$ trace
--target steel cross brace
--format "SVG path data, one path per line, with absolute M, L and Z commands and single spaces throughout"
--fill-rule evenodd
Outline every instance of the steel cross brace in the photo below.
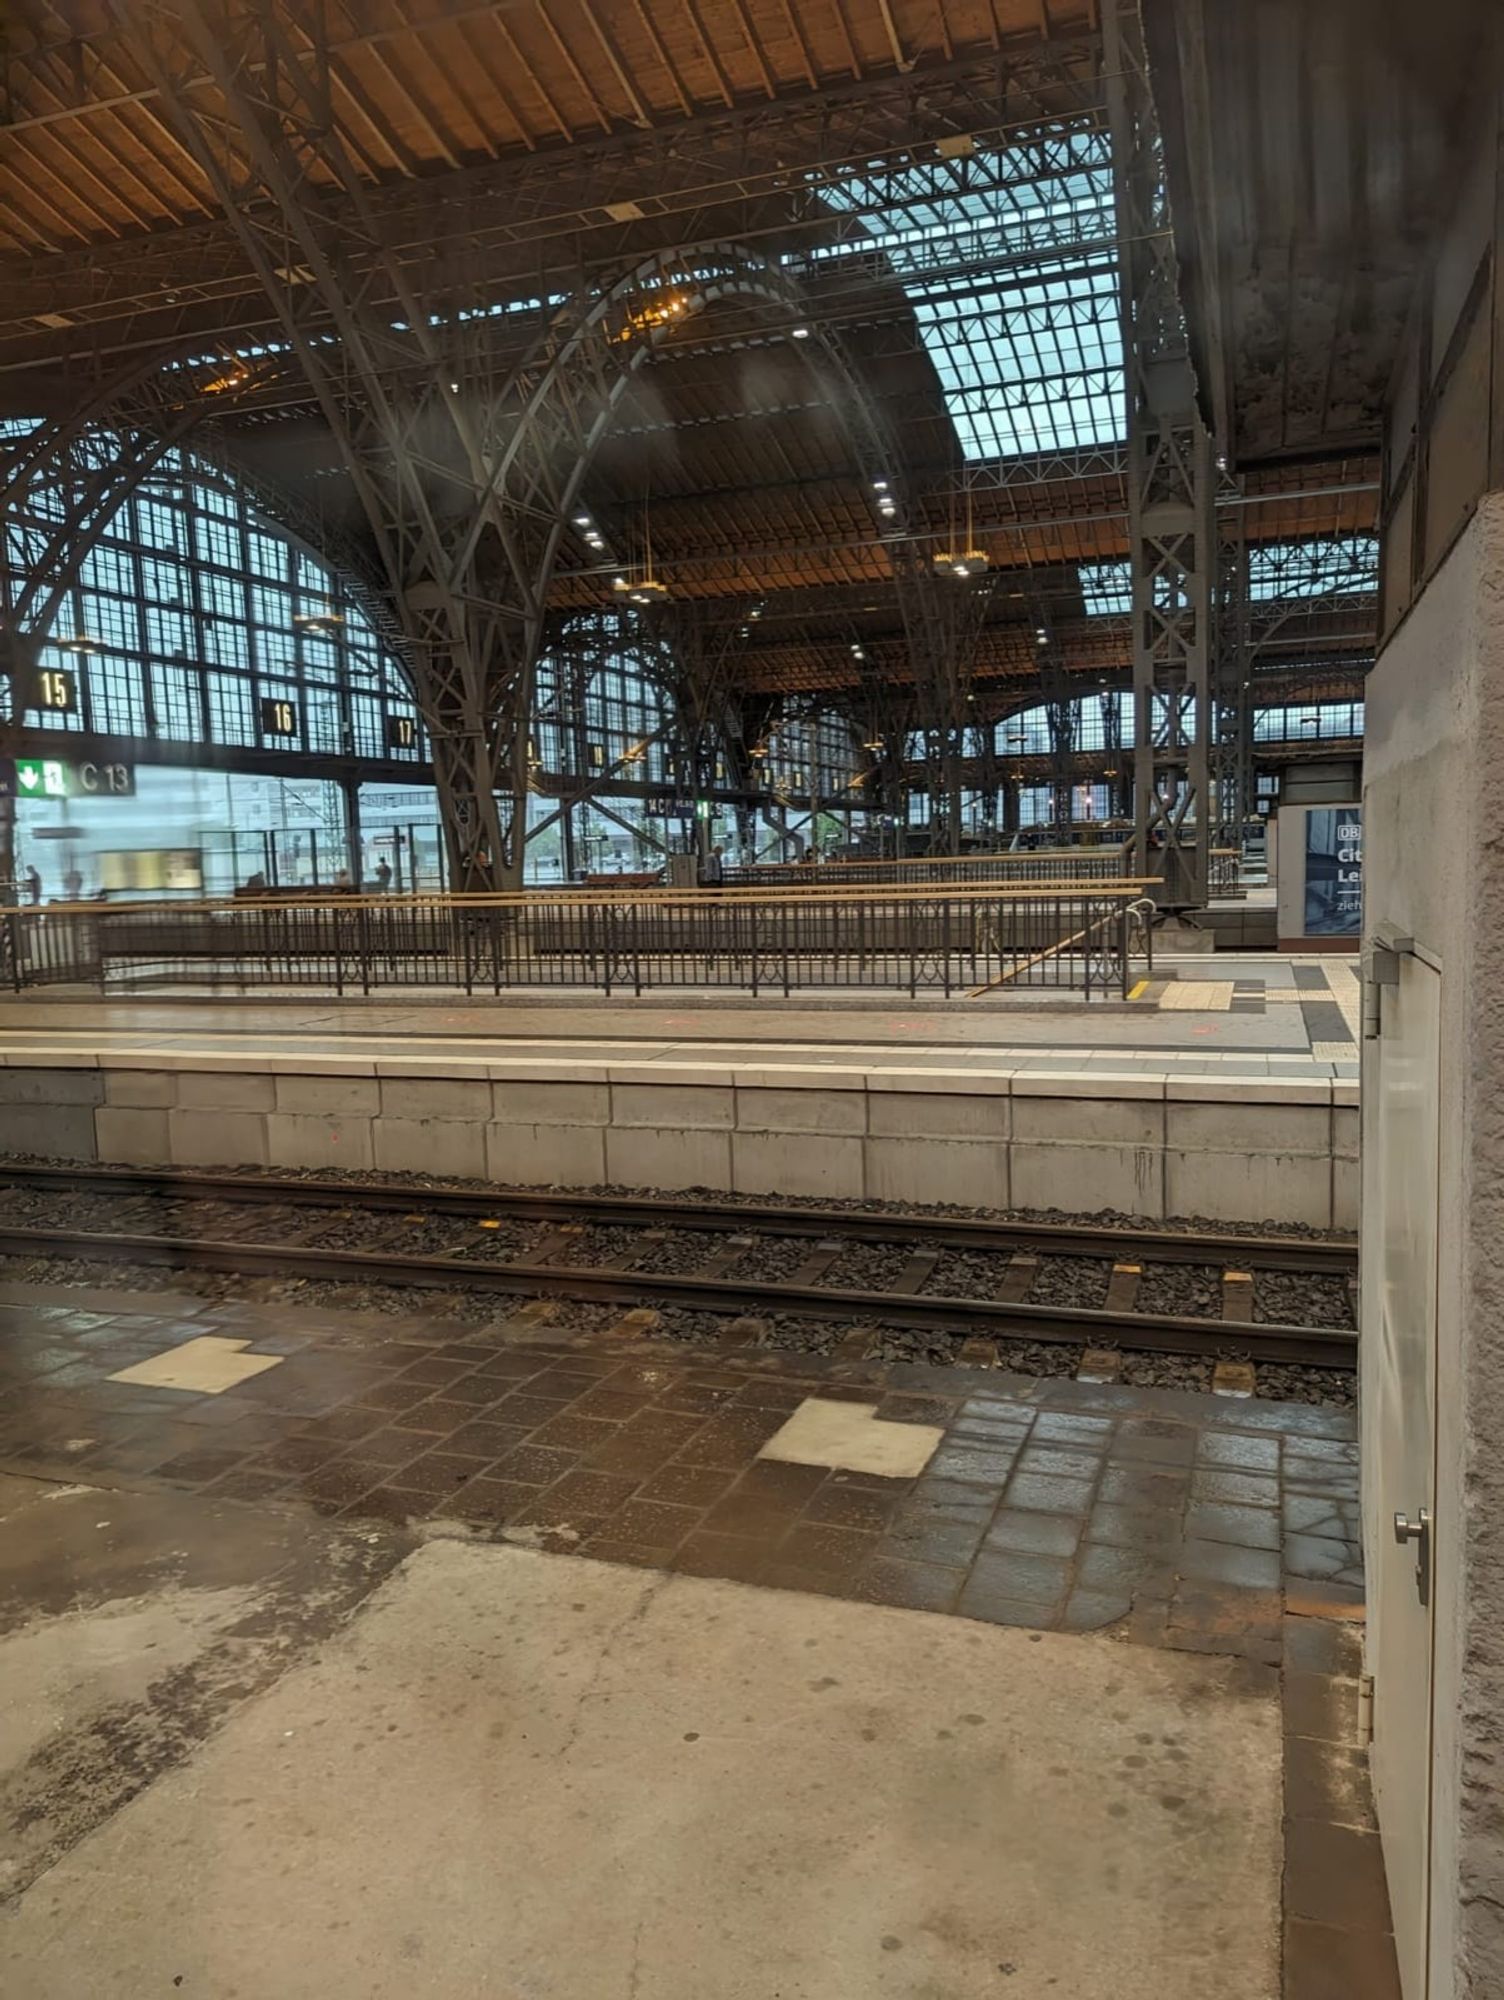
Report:
M 1213 450 L 1199 411 L 1174 254 L 1160 137 L 1139 0 L 1103 0 L 1102 29 L 1119 219 L 1121 318 L 1126 382 L 1129 530 L 1133 604 L 1135 869 L 1143 875 L 1162 862 L 1166 903 L 1191 908 L 1205 904 L 1213 804 L 1208 783 L 1213 555 Z

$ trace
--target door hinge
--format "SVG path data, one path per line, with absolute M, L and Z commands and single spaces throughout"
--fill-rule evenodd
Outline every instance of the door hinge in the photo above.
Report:
M 1358 1685 L 1357 1730 L 1359 1747 L 1366 1748 L 1372 1741 L 1373 1729 L 1375 1680 L 1373 1674 L 1365 1672 L 1359 1676 Z
M 1385 986 L 1397 986 L 1399 981 L 1399 958 L 1408 940 L 1375 938 L 1368 944 L 1362 989 L 1362 1034 L 1364 1040 L 1378 1039 L 1382 1030 L 1381 989 Z

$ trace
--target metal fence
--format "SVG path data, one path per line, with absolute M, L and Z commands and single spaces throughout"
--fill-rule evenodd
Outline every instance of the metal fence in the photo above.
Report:
M 310 899 L 187 906 L 176 904 L 8 911 L 0 919 L 0 974 L 11 988 L 311 990 L 340 994 L 429 987 L 479 994 L 536 988 L 639 994 L 664 989 L 731 989 L 756 994 L 827 988 L 970 994 L 1024 987 L 1080 990 L 1086 998 L 1127 997 L 1135 959 L 1148 963 L 1147 906 L 1133 884 L 1111 888 L 883 890 L 824 896 L 651 892 L 600 898 L 572 895 L 461 899 Z
M 724 868 L 721 886 L 732 888 L 839 888 L 846 890 L 888 886 L 971 886 L 989 883 L 1023 885 L 1032 883 L 1073 884 L 1121 880 L 1129 874 L 1130 849 L 1117 843 L 1103 846 L 875 861 L 776 863 Z

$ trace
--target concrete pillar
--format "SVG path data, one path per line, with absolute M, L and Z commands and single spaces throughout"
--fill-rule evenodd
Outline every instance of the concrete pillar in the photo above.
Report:
M 1435 1529 L 1430 1982 L 1428 2000 L 1477 2000 L 1504 1992 L 1504 490 L 1487 494 L 1386 645 L 1368 681 L 1365 789 L 1365 924 L 1388 922 L 1440 956 L 1442 980 Z M 1393 1532 L 1381 1465 L 1364 1468 L 1366 1526 L 1371 1551 Z M 1369 1382 L 1377 1376 L 1377 1316 L 1365 1305 L 1364 1338 Z M 1364 1212 L 1364 1260 L 1377 1256 L 1379 1216 Z M 1376 1146 L 1376 1112 L 1365 1096 L 1364 1146 Z M 1422 1689 L 1415 1702 L 1415 1730 L 1428 1726 Z

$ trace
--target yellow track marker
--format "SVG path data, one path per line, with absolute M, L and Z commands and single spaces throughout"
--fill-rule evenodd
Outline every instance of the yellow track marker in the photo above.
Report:
M 1150 982 L 1146 977 L 1140 980 L 1131 988 L 1127 997 L 1130 1001 L 1138 999 L 1145 991 Z

